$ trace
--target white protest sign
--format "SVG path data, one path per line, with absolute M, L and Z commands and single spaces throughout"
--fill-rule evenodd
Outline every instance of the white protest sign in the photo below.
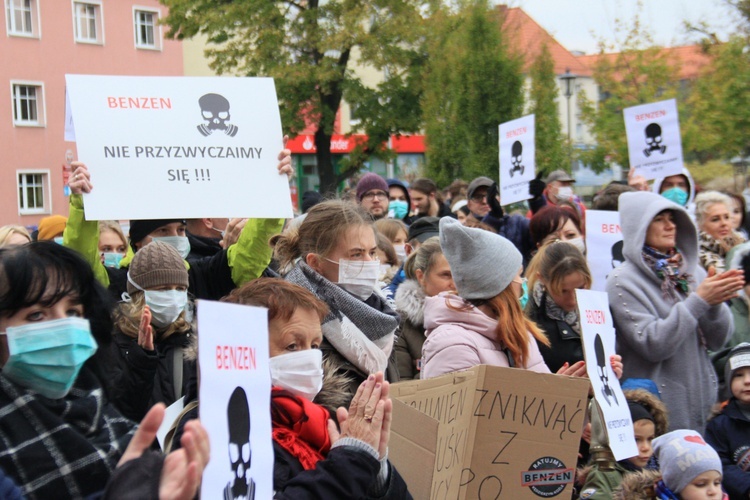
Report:
M 683 165 L 683 157 L 677 107 L 675 99 L 631 107 L 623 110 L 627 137 L 630 168 L 648 180 L 682 173 Z
M 634 429 L 628 405 L 617 378 L 611 366 L 610 357 L 615 354 L 615 332 L 609 306 L 608 294 L 604 292 L 576 289 L 576 293 L 587 372 L 593 388 L 595 398 L 602 411 L 611 450 L 617 461 L 639 455 L 634 436 Z
M 65 117 L 64 136 L 64 140 L 70 142 L 76 142 L 75 134 L 75 130 L 70 102 L 69 94 L 66 89 L 65 102 Z
M 499 125 L 500 200 L 502 205 L 507 205 L 513 203 L 530 199 L 529 190 L 529 182 L 535 178 L 535 116 L 531 114 Z
M 229 217 L 289 218 L 293 215 L 288 179 L 277 172 L 278 155 L 284 145 L 274 82 L 271 78 L 151 77 L 65 75 L 77 142 L 78 159 L 88 165 L 94 189 L 84 197 L 87 220 Z
M 587 210 L 585 222 L 587 258 L 593 281 L 591 289 L 597 291 L 606 291 L 606 277 L 625 260 L 622 254 L 623 243 L 620 225 L 619 213 L 615 211 L 607 211 Z
M 201 489 L 202 498 L 230 498 L 267 499 L 273 497 L 273 477 L 274 453 L 272 445 L 270 405 L 271 381 L 270 375 L 267 310 L 263 308 L 207 301 L 198 301 L 198 330 L 200 382 L 200 418 L 209 435 L 211 459 L 204 472 Z

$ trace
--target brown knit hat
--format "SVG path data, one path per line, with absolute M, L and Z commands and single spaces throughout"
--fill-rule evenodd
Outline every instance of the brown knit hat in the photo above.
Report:
M 171 245 L 158 241 L 152 241 L 136 253 L 129 267 L 128 276 L 127 291 L 130 295 L 141 289 L 147 289 L 163 285 L 176 285 L 189 286 L 189 278 L 185 263 L 177 251 Z

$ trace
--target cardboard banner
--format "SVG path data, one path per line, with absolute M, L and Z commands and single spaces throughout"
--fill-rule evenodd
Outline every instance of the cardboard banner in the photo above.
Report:
M 529 190 L 529 182 L 535 178 L 535 118 L 533 114 L 499 125 L 499 133 L 500 197 L 502 206 L 530 199 Z
M 278 155 L 284 145 L 278 106 L 273 80 L 268 78 L 145 77 L 65 75 L 70 106 L 65 115 L 73 118 L 66 122 L 66 139 L 76 136 L 78 159 L 88 165 L 94 190 L 85 196 L 85 211 L 87 220 L 228 217 L 288 218 L 293 215 L 287 177 L 277 174 Z
M 211 459 L 203 474 L 201 493 L 202 498 L 227 498 L 266 499 L 273 497 L 273 481 L 274 453 L 272 443 L 270 405 L 271 382 L 269 365 L 268 322 L 266 309 L 241 305 L 208 301 L 198 301 L 198 330 L 200 381 L 200 418 L 209 435 Z
M 537 373 L 525 370 L 481 365 L 468 370 L 430 379 L 404 382 L 390 386 L 394 409 L 389 448 L 389 457 L 409 486 L 410 491 L 415 498 L 444 499 L 489 498 L 532 499 L 570 495 L 574 478 L 579 443 L 584 420 L 589 382 L 584 379 Z
M 617 460 L 622 460 L 638 455 L 638 450 L 634 436 L 634 429 L 628 405 L 617 378 L 611 367 L 610 357 L 615 354 L 615 331 L 609 307 L 608 295 L 604 292 L 576 289 L 576 293 L 587 372 L 593 388 L 595 398 L 603 414 L 610 448 Z
M 623 243 L 620 225 L 619 213 L 615 211 L 608 211 L 586 210 L 585 233 L 588 266 L 591 272 L 593 281 L 591 289 L 597 291 L 606 291 L 606 278 L 614 269 L 624 262 L 623 251 Z
M 648 180 L 682 173 L 683 165 L 683 157 L 676 99 L 662 101 L 631 107 L 623 110 L 627 137 L 630 168 L 634 170 Z

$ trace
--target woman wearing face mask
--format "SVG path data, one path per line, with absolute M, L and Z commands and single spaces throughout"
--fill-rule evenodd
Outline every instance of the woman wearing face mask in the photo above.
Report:
M 27 499 L 99 497 L 103 490 L 122 492 L 124 484 L 135 497 L 154 498 L 167 494 L 172 498 L 194 498 L 202 472 L 208 460 L 208 444 L 206 432 L 197 422 L 188 422 L 183 442 L 185 449 L 166 457 L 147 451 L 164 416 L 164 406 L 154 407 L 137 431 L 135 423 L 123 417 L 110 401 L 111 359 L 111 306 L 106 292 L 95 279 L 90 266 L 74 252 L 51 242 L 34 242 L 20 247 L 0 250 L 0 434 L 0 468 L 11 477 Z M 111 497 L 105 492 L 103 498 L 122 498 L 115 493 Z M 115 469 L 127 461 L 128 467 Z
M 115 268 L 119 268 L 121 260 L 127 256 L 129 248 L 127 240 L 118 222 L 114 221 L 99 221 L 99 250 L 102 264 L 106 267 Z
M 119 304 L 115 314 L 115 328 L 114 339 L 119 351 L 118 367 L 120 371 L 116 388 L 115 401 L 127 417 L 136 420 L 141 419 L 152 405 L 159 402 L 170 405 L 184 394 L 188 381 L 195 377 L 195 362 L 185 358 L 185 351 L 191 348 L 192 330 L 187 289 L 188 285 L 188 274 L 182 259 L 175 249 L 168 244 L 157 241 L 149 244 L 137 252 L 130 265 L 128 276 L 128 286 L 129 300 Z
M 532 242 L 536 249 L 547 243 L 556 240 L 566 241 L 574 245 L 585 255 L 585 244 L 582 231 L 580 219 L 575 211 L 561 207 L 548 205 L 537 212 L 531 219 L 529 226 L 529 230 Z
M 425 340 L 424 311 L 426 298 L 435 296 L 442 292 L 456 291 L 450 268 L 440 246 L 440 240 L 433 236 L 420 245 L 418 249 L 411 254 L 404 266 L 406 280 L 399 286 L 395 298 L 396 309 L 401 317 L 401 321 L 398 339 L 395 344 L 396 360 L 401 380 L 416 379 L 420 377 L 423 344 Z
M 717 272 L 722 272 L 727 268 L 725 260 L 728 252 L 737 245 L 746 240 L 734 230 L 731 213 L 732 201 L 730 197 L 716 191 L 704 191 L 697 195 L 695 201 L 696 219 L 699 230 L 699 258 L 702 267 L 707 270 L 713 266 Z
M 525 318 L 519 300 L 523 294 L 523 280 L 521 276 L 522 256 L 510 241 L 498 235 L 478 229 L 468 228 L 451 218 L 443 218 L 440 222 L 440 243 L 451 269 L 458 296 L 448 291 L 425 300 L 425 325 L 427 337 L 423 346 L 422 378 L 429 378 L 456 371 L 464 370 L 480 364 L 522 368 L 544 373 L 550 373 L 539 352 L 537 342 L 548 342 L 534 323 Z M 581 376 L 586 372 L 584 363 L 580 362 L 559 371 L 564 374 Z
M 322 326 L 324 338 L 321 348 L 327 369 L 345 374 L 351 382 L 343 394 L 350 399 L 359 385 L 368 375 L 384 370 L 389 381 L 399 380 L 395 365 L 389 365 L 399 318 L 377 289 L 380 264 L 377 258 L 377 247 L 374 228 L 368 214 L 357 206 L 337 199 L 318 204 L 309 211 L 305 219 L 298 227 L 274 238 L 274 252 L 282 269 L 292 267 L 284 279 L 308 289 L 329 306 L 330 311 Z

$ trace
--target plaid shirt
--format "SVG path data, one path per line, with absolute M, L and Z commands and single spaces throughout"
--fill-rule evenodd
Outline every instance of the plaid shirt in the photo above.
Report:
M 133 422 L 123 417 L 104 397 L 102 387 L 93 373 L 84 367 L 69 394 L 60 400 L 49 399 L 15 384 L 0 374 L 0 466 L 18 485 L 28 498 L 81 498 L 104 490 L 106 483 L 130 440 L 136 427 Z

